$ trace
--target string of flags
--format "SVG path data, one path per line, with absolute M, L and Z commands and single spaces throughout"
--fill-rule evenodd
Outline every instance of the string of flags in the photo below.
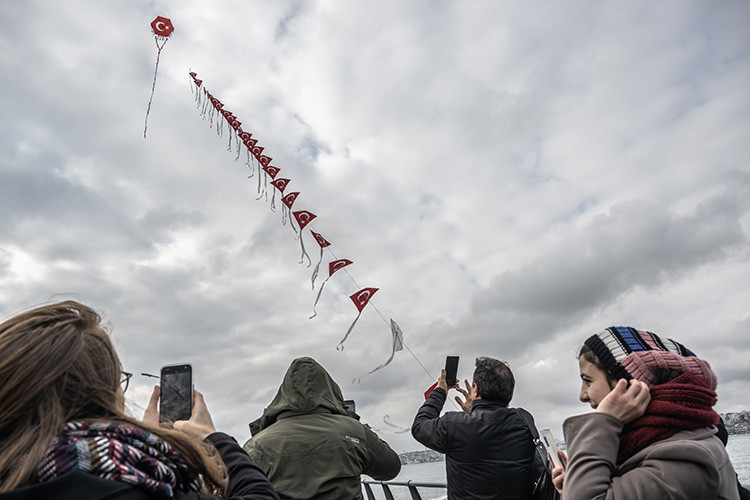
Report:
M 313 264 L 305 248 L 303 234 L 307 227 L 320 249 L 320 255 L 311 277 L 312 288 L 314 291 L 323 257 L 324 249 L 330 249 L 331 243 L 318 232 L 308 228 L 317 215 L 307 210 L 295 210 L 294 205 L 300 195 L 299 191 L 284 194 L 292 179 L 278 176 L 282 169 L 273 165 L 273 158 L 267 155 L 256 137 L 242 126 L 242 122 L 216 97 L 208 91 L 196 72 L 191 71 L 189 75 L 191 80 L 191 86 L 200 115 L 219 136 L 228 135 L 227 151 L 235 152 L 235 161 L 239 160 L 244 152 L 246 165 L 250 171 L 249 179 L 257 175 L 257 200 L 264 198 L 268 201 L 269 189 L 271 193 L 270 209 L 275 212 L 275 199 L 277 190 L 282 202 L 282 223 L 286 224 L 287 219 L 300 242 L 301 251 L 300 264 L 307 260 L 309 267 Z M 336 350 L 343 350 L 344 343 L 352 332 L 365 308 L 379 289 L 374 287 L 365 287 L 349 296 L 358 312 L 346 333 L 337 346 Z M 404 349 L 403 332 L 392 318 L 390 324 L 392 339 L 392 353 L 387 361 L 370 371 L 355 378 L 352 383 L 358 383 L 365 377 L 385 367 L 393 360 L 395 352 Z M 321 297 L 325 285 L 336 272 L 354 263 L 348 259 L 336 259 L 328 263 L 328 275 L 320 285 L 313 307 L 312 319 L 317 316 L 316 307 Z

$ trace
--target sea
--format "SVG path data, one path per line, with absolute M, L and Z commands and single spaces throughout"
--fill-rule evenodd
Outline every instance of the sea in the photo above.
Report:
M 740 481 L 744 486 L 750 489 L 750 434 L 740 434 L 738 435 L 730 435 L 726 447 Z M 445 463 L 441 461 L 403 465 L 399 474 L 393 481 L 433 482 L 446 483 Z M 433 489 L 419 488 L 420 494 L 424 500 L 442 500 L 446 498 L 446 489 Z M 392 486 L 391 490 L 395 500 L 410 500 L 411 496 L 405 486 Z M 386 499 L 381 486 L 371 485 L 373 493 L 377 499 Z

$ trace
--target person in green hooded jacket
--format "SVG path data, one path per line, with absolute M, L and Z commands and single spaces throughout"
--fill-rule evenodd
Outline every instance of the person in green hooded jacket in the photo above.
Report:
M 345 408 L 341 388 L 317 361 L 307 356 L 293 360 L 274 399 L 259 419 L 250 424 L 252 438 L 245 443 L 243 448 L 266 474 L 282 499 L 363 499 L 360 474 L 366 474 L 376 480 L 391 480 L 399 473 L 401 465 L 398 454 L 367 425 L 360 423 L 357 414 Z

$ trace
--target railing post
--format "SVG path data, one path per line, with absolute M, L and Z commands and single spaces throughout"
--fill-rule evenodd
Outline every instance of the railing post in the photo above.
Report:
M 371 488 L 369 484 L 365 482 L 363 482 L 363 483 L 365 490 L 366 495 L 368 500 L 376 500 Z
M 395 500 L 395 499 L 392 493 L 389 488 L 388 484 L 384 483 L 381 483 L 385 497 L 386 500 Z
M 418 491 L 417 487 L 411 484 L 411 481 L 408 481 L 407 484 L 408 489 L 410 493 L 412 500 L 422 500 L 422 499 Z

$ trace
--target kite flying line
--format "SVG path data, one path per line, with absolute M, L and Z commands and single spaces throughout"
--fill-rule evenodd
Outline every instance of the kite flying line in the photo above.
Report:
M 373 296 L 379 289 L 372 287 L 360 287 L 345 268 L 354 262 L 348 259 L 340 259 L 333 253 L 330 242 L 318 232 L 312 230 L 312 221 L 317 218 L 316 214 L 306 210 L 293 210 L 301 192 L 284 193 L 291 179 L 278 177 L 281 169 L 272 165 L 273 158 L 263 153 L 265 149 L 252 134 L 242 127 L 242 122 L 218 99 L 208 91 L 194 71 L 189 73 L 197 107 L 203 119 L 209 122 L 209 127 L 215 128 L 217 135 L 223 136 L 226 127 L 228 138 L 227 150 L 231 152 L 236 150 L 235 161 L 239 161 L 244 146 L 246 158 L 245 164 L 251 171 L 249 178 L 255 177 L 257 168 L 257 200 L 263 198 L 268 199 L 269 184 L 274 188 L 271 199 L 271 210 L 275 212 L 275 195 L 278 190 L 283 204 L 282 211 L 282 223 L 288 218 L 291 226 L 300 241 L 301 249 L 300 265 L 307 258 L 309 268 L 312 262 L 305 248 L 303 238 L 303 230 L 309 226 L 310 231 L 320 248 L 320 257 L 311 277 L 313 291 L 323 257 L 323 252 L 326 248 L 335 259 L 329 263 L 328 276 L 322 283 L 313 306 L 313 314 L 310 319 L 317 315 L 315 308 L 322 293 L 323 287 L 336 271 L 343 269 L 349 278 L 359 290 L 349 296 L 359 313 L 337 346 L 337 350 L 343 350 L 344 343 L 352 332 L 364 309 L 370 302 Z M 396 352 L 405 348 L 423 369 L 430 379 L 435 379 L 403 341 L 403 333 L 397 323 L 392 319 L 388 322 L 373 303 L 373 308 L 391 330 L 392 338 L 392 352 L 390 358 L 382 364 L 370 371 L 355 378 L 352 383 L 358 383 L 364 378 L 388 365 L 393 359 Z M 295 220 L 300 229 L 295 228 Z
M 152 21 L 151 26 L 157 48 L 157 55 L 151 94 L 148 104 L 144 127 L 144 139 L 146 139 L 147 123 L 154 94 L 161 50 L 162 50 L 174 30 L 171 20 L 164 17 L 158 16 Z

